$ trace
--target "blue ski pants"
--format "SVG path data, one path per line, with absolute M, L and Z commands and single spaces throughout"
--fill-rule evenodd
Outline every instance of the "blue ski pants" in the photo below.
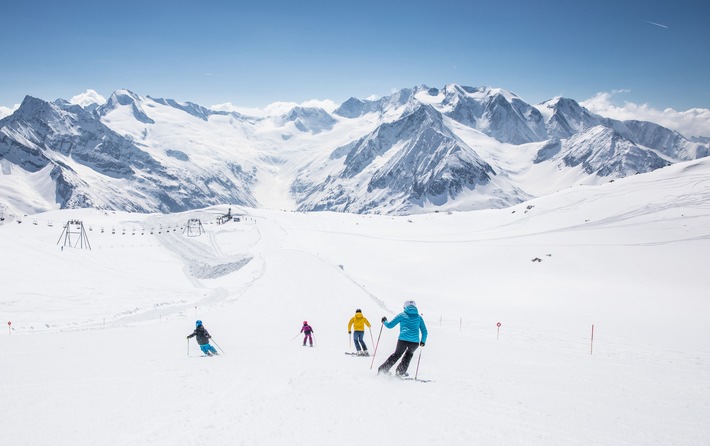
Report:
M 364 335 L 364 331 L 354 331 L 353 334 L 354 343 L 357 351 L 367 351 L 367 347 L 365 344 L 363 339 Z
M 215 348 L 208 343 L 209 344 L 205 344 L 201 345 L 200 346 L 201 351 L 205 354 L 211 353 L 212 354 L 218 354 L 218 353 Z

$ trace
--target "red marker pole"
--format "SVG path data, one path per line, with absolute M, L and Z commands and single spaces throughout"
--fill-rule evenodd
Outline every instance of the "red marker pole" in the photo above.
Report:
M 594 330 L 594 324 L 592 324 L 591 331 L 590 349 L 590 355 L 594 354 L 593 353 L 593 348 Z
M 499 338 L 500 328 L 502 324 L 499 322 L 496 324 L 497 328 L 497 341 Z

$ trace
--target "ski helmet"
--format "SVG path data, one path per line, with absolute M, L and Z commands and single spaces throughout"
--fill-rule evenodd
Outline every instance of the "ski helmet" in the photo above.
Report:
M 307 321 L 303 321 L 303 325 L 307 325 Z
M 404 302 L 403 307 L 406 308 L 412 306 L 412 307 L 416 307 L 416 304 L 414 300 L 408 300 Z
M 202 325 L 202 321 L 201 320 L 197 320 L 196 322 L 196 326 L 198 326 Z
M 356 309 L 356 313 L 362 313 L 361 309 Z

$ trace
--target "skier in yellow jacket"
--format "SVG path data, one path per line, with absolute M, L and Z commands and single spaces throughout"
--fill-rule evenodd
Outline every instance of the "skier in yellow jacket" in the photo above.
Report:
M 351 328 L 354 328 L 354 332 L 353 337 L 356 349 L 357 350 L 356 355 L 361 356 L 369 356 L 369 354 L 363 338 L 365 325 L 370 328 L 371 326 L 369 322 L 362 314 L 361 310 L 357 309 L 354 317 L 349 320 L 348 327 L 348 334 L 351 334 Z

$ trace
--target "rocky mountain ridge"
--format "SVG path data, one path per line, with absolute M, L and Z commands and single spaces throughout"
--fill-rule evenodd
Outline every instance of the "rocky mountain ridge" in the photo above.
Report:
M 403 90 L 377 100 L 351 98 L 330 113 L 320 108 L 296 107 L 279 116 L 256 117 L 205 108 L 196 104 L 141 96 L 127 90 L 117 90 L 104 104 L 85 108 L 60 100 L 51 103 L 28 96 L 14 113 L 0 121 L 0 190 L 20 196 L 3 204 L 20 212 L 37 212 L 54 208 L 90 207 L 146 212 L 173 212 L 225 203 L 252 206 L 270 206 L 269 197 L 277 193 L 296 210 L 402 214 L 455 209 L 460 210 L 510 206 L 545 192 L 578 184 L 597 184 L 658 169 L 670 164 L 708 156 L 710 144 L 703 140 L 689 140 L 678 133 L 651 122 L 611 120 L 592 113 L 570 98 L 557 98 L 532 106 L 508 90 L 486 87 L 471 88 L 452 84 L 440 89 L 423 86 Z M 24 203 L 21 197 L 28 189 L 45 199 Z M 541 187 L 541 178 L 551 186 Z

